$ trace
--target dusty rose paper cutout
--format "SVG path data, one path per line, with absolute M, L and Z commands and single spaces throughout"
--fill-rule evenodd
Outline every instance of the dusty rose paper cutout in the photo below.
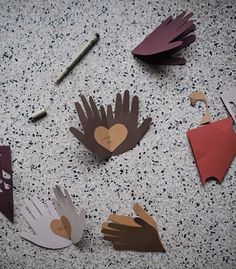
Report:
M 132 217 L 113 214 L 110 215 L 108 219 L 110 222 L 103 223 L 102 227 L 102 231 L 105 240 L 112 242 L 114 250 L 130 250 L 144 252 L 165 252 L 165 249 L 162 244 L 158 232 L 157 225 L 153 218 L 147 213 L 143 209 L 140 205 L 136 204 L 133 207 L 133 208 L 138 217 L 132 218 Z
M 88 103 L 84 96 L 81 96 L 83 106 L 79 103 L 75 104 L 78 115 L 83 128 L 83 132 L 73 127 L 70 128 L 71 133 L 88 149 L 95 154 L 102 157 L 109 157 L 123 153 L 135 147 L 144 135 L 150 126 L 151 118 L 145 119 L 140 126 L 138 126 L 139 108 L 139 100 L 137 96 L 133 96 L 130 106 L 130 98 L 129 91 L 124 91 L 124 98 L 119 92 L 116 97 L 115 108 L 114 114 L 111 105 L 108 105 L 106 110 L 102 105 L 100 108 L 100 113 L 91 96 Z
M 12 170 L 12 166 L 11 153 L 10 146 L 0 146 L 0 212 L 2 212 L 13 224 L 14 220 L 14 214 L 13 195 L 13 189 Z
M 187 131 L 187 136 L 189 140 L 195 160 L 200 176 L 203 186 L 208 179 L 215 179 L 221 184 L 232 162 L 236 155 L 236 135 L 233 130 L 233 122 L 231 118 L 227 118 L 222 120 L 216 121 L 209 124 Z
M 52 202 L 50 200 L 45 204 L 41 202 L 38 198 L 34 197 L 31 199 L 25 199 L 24 204 L 21 209 L 22 214 L 31 228 L 33 232 L 22 232 L 21 237 L 39 246 L 50 249 L 59 249 L 67 247 L 71 245 L 70 234 L 71 229 L 70 225 L 68 221 L 65 217 L 61 218 L 58 214 Z
M 182 13 L 174 19 L 170 16 L 136 47 L 132 52 L 136 56 L 142 60 L 152 64 L 167 65 L 182 65 L 186 62 L 184 58 L 178 57 L 174 57 L 173 55 L 180 50 L 188 46 L 196 40 L 196 36 L 194 34 L 188 35 L 194 31 L 196 27 L 192 20 L 188 20 L 192 17 L 193 13 L 186 14 L 185 10 L 183 13 Z
M 228 111 L 233 119 L 235 124 L 236 124 L 236 90 L 235 88 L 231 88 L 233 89 L 224 92 L 221 97 Z
M 54 202 L 57 212 L 61 218 L 65 217 L 68 221 L 70 223 L 71 229 L 71 233 L 70 238 L 73 244 L 77 244 L 81 239 L 83 235 L 85 224 L 85 209 L 81 208 L 78 213 L 74 206 L 70 196 L 67 190 L 65 188 L 64 193 L 60 189 L 57 185 L 54 189 L 55 197 Z

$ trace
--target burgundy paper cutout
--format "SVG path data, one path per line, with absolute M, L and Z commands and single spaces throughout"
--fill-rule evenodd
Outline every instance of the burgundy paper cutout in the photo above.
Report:
M 186 11 L 182 13 L 174 19 L 170 16 L 136 47 L 132 52 L 136 56 L 142 60 L 149 63 L 161 65 L 182 65 L 186 62 L 184 58 L 178 57 L 173 57 L 173 53 L 174 54 L 183 48 L 187 47 L 196 40 L 196 36 L 194 34 L 190 35 L 189 34 L 194 31 L 196 27 L 192 20 L 188 20 L 192 17 L 193 13 L 190 13 L 186 15 Z
M 236 155 L 236 134 L 233 130 L 233 122 L 232 118 L 225 118 L 227 119 L 220 120 L 188 131 L 187 134 L 192 150 L 199 173 L 203 185 L 205 185 L 206 181 L 211 178 L 216 180 L 220 183 L 222 183 L 227 172 L 233 160 Z
M 10 146 L 0 146 L 0 210 L 13 224 L 14 218 L 13 195 L 13 189 L 12 170 L 11 153 Z

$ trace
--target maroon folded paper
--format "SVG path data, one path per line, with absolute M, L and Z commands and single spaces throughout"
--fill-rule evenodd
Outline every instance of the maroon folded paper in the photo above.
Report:
M 221 184 L 232 162 L 236 155 L 236 134 L 233 130 L 233 122 L 232 118 L 227 118 L 222 120 L 216 121 L 206 125 L 187 131 L 187 136 L 189 140 L 193 153 L 199 172 L 203 186 L 208 179 L 215 179 Z
M 14 218 L 13 203 L 13 187 L 12 174 L 12 170 L 11 153 L 10 146 L 0 146 L 0 211 L 13 223 Z
M 174 19 L 172 19 L 172 16 L 169 17 L 147 37 L 132 51 L 133 54 L 142 60 L 152 64 L 167 65 L 182 65 L 186 62 L 184 58 L 178 57 L 174 57 L 173 54 L 184 48 L 188 46 L 196 40 L 196 35 L 189 35 L 196 27 L 192 20 L 188 20 L 192 17 L 193 13 L 186 14 L 185 11 L 178 16 Z

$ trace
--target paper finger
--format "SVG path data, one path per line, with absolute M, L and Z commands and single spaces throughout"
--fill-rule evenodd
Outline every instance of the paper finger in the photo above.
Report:
M 154 228 L 156 228 L 156 224 L 152 217 L 138 204 L 134 204 L 133 208 L 136 214 L 143 220 Z M 135 218 L 135 222 L 139 224 L 143 222 L 137 222 L 138 217 L 136 220 Z
M 93 117 L 92 111 L 85 97 L 82 95 L 81 98 L 84 108 L 86 112 L 87 117 L 88 119 L 92 119 Z
M 29 210 L 29 211 L 33 216 L 36 220 L 37 219 L 41 218 L 41 213 L 40 215 L 39 211 L 32 201 L 30 201 L 27 197 L 24 201 L 26 206 Z
M 129 103 L 130 101 L 129 92 L 127 89 L 124 93 L 123 104 L 123 113 L 129 113 Z
M 139 227 L 135 222 L 132 217 L 119 215 L 113 214 L 109 214 L 111 215 L 107 218 L 110 220 L 114 222 L 119 224 L 124 225 L 135 227 Z
M 89 100 L 89 102 L 93 113 L 94 117 L 96 120 L 100 120 L 100 116 L 96 105 L 92 97 L 90 95 Z
M 116 96 L 115 109 L 115 117 L 118 117 L 122 112 L 122 97 L 120 93 L 119 92 Z
M 33 196 L 32 201 L 37 208 L 38 210 L 42 216 L 49 215 L 49 211 L 44 205 L 37 197 L 34 197 Z
M 35 222 L 35 219 L 33 217 L 28 211 L 26 208 L 26 207 L 23 206 L 21 209 L 22 214 L 29 225 L 34 231 Z

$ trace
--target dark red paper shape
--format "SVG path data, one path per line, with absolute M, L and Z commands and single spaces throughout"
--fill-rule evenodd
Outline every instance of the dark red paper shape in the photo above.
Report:
M 225 174 L 226 174 L 233 160 L 236 155 L 236 133 L 232 130 L 233 124 L 233 120 L 230 118 L 225 118 L 227 119 L 220 120 L 188 131 L 187 134 L 192 150 L 198 169 L 201 179 L 203 185 L 205 185 L 207 179 L 214 179 L 221 183 L 223 182 Z
M 173 57 L 172 55 L 182 49 L 188 46 L 196 40 L 196 35 L 189 35 L 196 27 L 193 21 L 188 20 L 192 17 L 193 13 L 186 14 L 186 10 L 178 16 L 173 20 L 171 15 L 136 47 L 132 52 L 136 56 L 142 60 L 149 63 L 163 65 L 182 65 L 186 63 L 185 59 L 180 57 Z
M 0 210 L 13 224 L 14 218 L 13 195 L 13 187 L 12 172 L 12 168 L 11 153 L 10 146 L 0 146 L 0 198 Z

